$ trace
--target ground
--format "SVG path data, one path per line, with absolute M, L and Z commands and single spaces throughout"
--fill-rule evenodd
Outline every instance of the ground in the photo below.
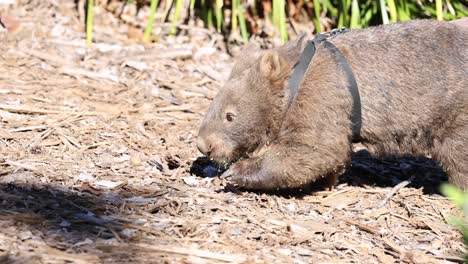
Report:
M 96 8 L 94 42 L 90 48 L 85 46 L 82 18 L 73 1 L 36 1 L 21 1 L 2 10 L 18 17 L 22 26 L 13 32 L 0 31 L 0 218 L 0 263 L 7 263 L 346 263 L 461 263 L 465 249 L 459 232 L 446 222 L 449 217 L 458 213 L 452 204 L 438 193 L 438 185 L 447 179 L 439 167 L 427 159 L 376 160 L 359 151 L 351 166 L 333 191 L 318 190 L 305 193 L 272 193 L 238 192 L 227 188 L 223 178 L 206 176 L 208 170 L 195 145 L 197 130 L 210 101 L 226 79 L 233 62 L 220 35 L 199 27 L 182 28 L 177 36 L 170 39 L 167 24 L 157 24 L 158 42 L 151 45 L 140 45 L 139 17 L 125 16 L 119 19 L 111 10 Z M 393 186 L 410 179 L 412 183 L 398 190 Z

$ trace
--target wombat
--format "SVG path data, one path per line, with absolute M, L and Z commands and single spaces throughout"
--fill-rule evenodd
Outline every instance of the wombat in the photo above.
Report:
M 233 183 L 246 189 L 269 190 L 299 188 L 319 180 L 324 181 L 333 186 L 337 178 L 350 163 L 352 151 L 352 127 L 351 120 L 354 101 L 349 89 L 349 81 L 337 55 L 343 56 L 351 67 L 360 95 L 362 119 L 359 141 L 377 156 L 396 155 L 430 156 L 441 164 L 448 175 L 450 182 L 466 190 L 468 185 L 468 30 L 453 23 L 428 20 L 415 20 L 406 22 L 349 31 L 328 40 L 340 51 L 327 48 L 324 42 L 316 46 L 316 52 L 306 71 L 296 96 L 289 105 L 288 79 L 306 44 L 304 36 L 275 49 L 266 50 L 246 49 L 235 64 L 228 80 L 212 102 L 200 128 L 197 143 L 199 151 L 220 163 L 232 164 L 224 174 Z

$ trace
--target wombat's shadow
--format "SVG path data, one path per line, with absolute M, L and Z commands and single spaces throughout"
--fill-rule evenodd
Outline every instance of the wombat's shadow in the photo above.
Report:
M 440 194 L 439 189 L 440 183 L 447 182 L 448 178 L 442 167 L 438 165 L 435 161 L 425 157 L 416 157 L 412 156 L 398 157 L 377 158 L 373 156 L 366 150 L 361 150 L 353 154 L 351 165 L 346 170 L 344 174 L 339 177 L 338 184 L 344 184 L 362 187 L 368 186 L 381 187 L 393 187 L 399 183 L 406 180 L 410 180 L 408 187 L 422 189 L 425 194 Z M 215 177 L 222 174 L 223 169 L 216 167 L 215 164 L 205 157 L 200 157 L 191 165 L 190 173 L 202 177 Z M 324 190 L 324 184 L 321 182 L 316 182 L 308 186 L 305 186 L 301 189 L 266 192 L 283 196 L 303 196 L 319 190 Z M 232 189 L 228 188 L 224 191 L 232 191 Z
M 408 187 L 421 188 L 425 194 L 440 194 L 439 189 L 440 184 L 448 181 L 448 177 L 441 166 L 431 159 L 423 156 L 411 156 L 395 157 L 377 158 L 372 155 L 366 150 L 361 150 L 353 154 L 352 165 L 346 171 L 344 175 L 340 177 L 339 183 L 345 183 L 352 186 L 362 186 L 393 187 L 399 183 L 406 180 L 410 180 Z

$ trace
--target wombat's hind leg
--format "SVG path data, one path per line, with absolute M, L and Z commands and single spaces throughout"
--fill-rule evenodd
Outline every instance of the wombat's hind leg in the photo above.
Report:
M 338 174 L 334 173 L 330 175 L 329 175 L 324 178 L 324 184 L 323 182 L 324 187 L 325 187 L 330 191 L 334 190 L 335 185 L 336 186 L 338 179 Z
M 467 191 L 468 191 L 468 125 L 459 127 L 449 135 L 449 137 L 445 139 L 440 148 L 435 151 L 437 151 L 436 155 L 438 160 L 442 163 L 442 165 L 448 174 L 449 182 Z

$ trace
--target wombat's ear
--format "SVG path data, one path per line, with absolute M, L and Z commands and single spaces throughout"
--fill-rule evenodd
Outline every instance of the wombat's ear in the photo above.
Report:
M 259 66 L 259 69 L 261 73 L 264 77 L 270 78 L 272 80 L 276 80 L 280 79 L 283 74 L 287 71 L 286 63 L 278 53 L 279 52 L 273 51 L 269 51 L 264 54 L 261 58 Z

